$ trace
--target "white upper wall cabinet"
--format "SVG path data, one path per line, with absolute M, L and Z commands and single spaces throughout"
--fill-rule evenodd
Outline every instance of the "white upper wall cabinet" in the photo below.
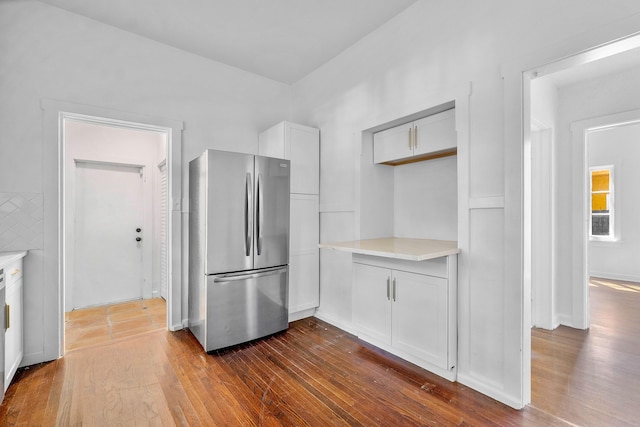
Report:
M 283 158 L 291 161 L 291 193 L 300 194 L 319 194 L 319 129 L 283 121 L 261 133 L 259 137 L 258 154 L 270 157 Z
M 382 163 L 392 165 L 408 163 L 456 154 L 457 138 L 455 127 L 455 110 L 451 109 L 440 113 L 425 117 L 421 119 L 378 132 L 373 135 L 374 143 L 374 163 Z

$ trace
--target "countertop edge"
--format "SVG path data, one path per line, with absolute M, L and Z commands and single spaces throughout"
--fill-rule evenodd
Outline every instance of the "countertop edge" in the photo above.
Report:
M 368 255 L 394 259 L 398 259 L 412 261 L 422 261 L 459 254 L 461 250 L 458 248 L 446 249 L 428 253 L 416 255 L 412 255 L 393 252 L 379 251 L 368 249 L 357 248 L 341 246 L 338 246 L 334 244 L 319 244 L 319 248 L 330 249 L 355 254 Z
M 2 268 L 6 265 L 17 260 L 26 256 L 27 255 L 27 251 L 8 251 L 6 252 L 0 252 L 0 268 Z

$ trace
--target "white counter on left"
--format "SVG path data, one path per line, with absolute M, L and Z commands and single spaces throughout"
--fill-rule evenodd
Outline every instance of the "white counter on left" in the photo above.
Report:
M 0 268 L 3 268 L 9 264 L 13 262 L 22 258 L 27 255 L 27 251 L 11 251 L 9 252 L 0 252 Z
M 13 251 L 9 252 L 0 252 L 0 269 L 4 270 L 5 301 L 0 301 L 1 309 L 1 313 L 4 317 L 5 322 L 4 345 L 4 390 L 6 391 L 23 359 L 23 287 L 23 257 L 27 256 L 27 251 Z

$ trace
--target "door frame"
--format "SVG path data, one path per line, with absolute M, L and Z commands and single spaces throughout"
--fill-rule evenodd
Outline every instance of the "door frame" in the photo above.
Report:
M 179 330 L 186 326 L 186 320 L 183 315 L 183 297 L 182 254 L 183 222 L 188 212 L 182 212 L 182 206 L 189 206 L 182 199 L 182 138 L 183 122 L 169 119 L 49 99 L 41 99 L 41 107 L 43 114 L 43 138 L 44 250 L 45 256 L 43 270 L 45 281 L 43 300 L 56 302 L 44 304 L 43 321 L 43 350 L 41 360 L 53 360 L 63 356 L 64 350 L 64 283 L 65 279 L 64 262 L 64 149 L 64 118 L 73 118 L 100 124 L 114 125 L 133 129 L 163 132 L 167 135 L 168 193 L 168 274 L 167 323 L 168 329 L 172 331 Z
M 571 123 L 571 147 L 574 154 L 572 167 L 573 197 L 572 209 L 573 237 L 573 249 L 581 251 L 581 257 L 573 257 L 573 275 L 579 279 L 574 280 L 573 287 L 572 303 L 575 308 L 571 319 L 573 328 L 588 329 L 590 325 L 590 318 L 589 281 L 590 277 L 589 258 L 589 236 L 591 207 L 590 196 L 590 179 L 588 141 L 590 133 L 622 126 L 640 123 L 640 108 L 628 111 L 591 118 Z

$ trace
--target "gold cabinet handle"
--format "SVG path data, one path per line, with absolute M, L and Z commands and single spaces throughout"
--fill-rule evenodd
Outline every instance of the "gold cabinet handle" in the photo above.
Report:
M 414 128 L 414 148 L 417 149 L 418 145 L 417 132 L 418 129 L 416 125 Z
M 12 277 L 13 276 L 14 276 L 18 274 L 19 272 L 20 274 L 20 269 L 17 268 L 15 269 L 11 272 Z
M 5 306 L 5 330 L 10 328 L 10 320 L 11 319 L 10 312 L 10 306 L 11 305 L 7 304 Z
M 411 150 L 412 148 L 412 130 L 410 127 L 408 130 L 408 149 Z

